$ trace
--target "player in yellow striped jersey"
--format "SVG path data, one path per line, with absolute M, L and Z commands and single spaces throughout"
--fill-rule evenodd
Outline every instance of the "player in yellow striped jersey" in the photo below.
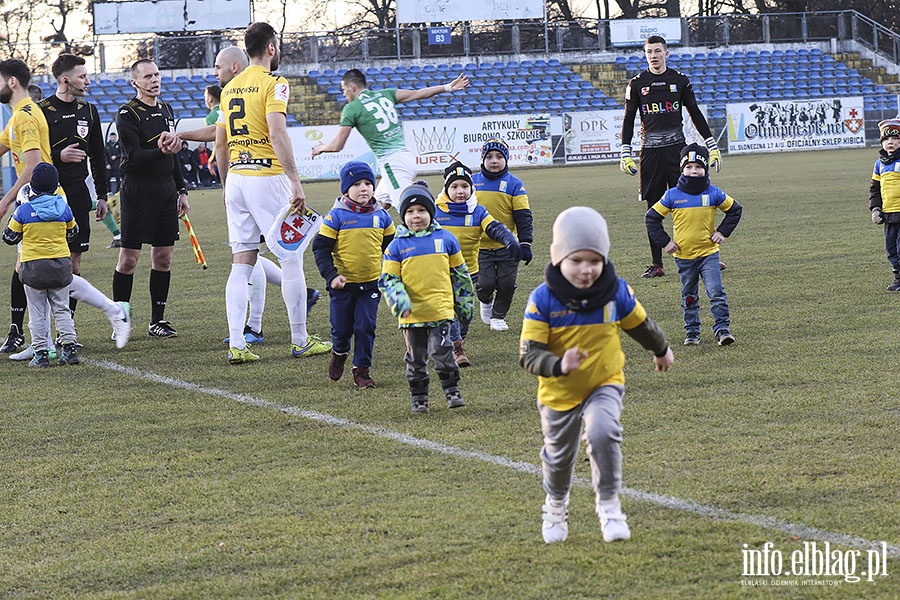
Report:
M 13 112 L 7 127 L 0 132 L 0 157 L 8 151 L 12 152 L 17 179 L 0 201 L 0 219 L 4 216 L 23 185 L 28 184 L 34 167 L 41 162 L 52 162 L 49 140 L 49 129 L 44 115 L 28 94 L 28 86 L 30 79 L 30 68 L 20 59 L 10 59 L 0 62 L 0 102 L 9 105 Z
M 229 242 L 232 249 L 232 269 L 226 285 L 226 308 L 230 339 L 229 362 L 236 364 L 256 361 L 259 357 L 248 349 L 244 335 L 244 320 L 248 298 L 248 283 L 258 256 L 259 239 L 273 226 L 283 205 L 290 203 L 301 215 L 305 209 L 305 196 L 297 171 L 286 123 L 289 88 L 287 80 L 272 73 L 278 67 L 280 55 L 277 33 L 268 23 L 258 22 L 248 26 L 243 41 L 251 64 L 227 84 L 222 92 L 215 153 L 218 158 L 228 221 Z M 327 353 L 332 345 L 307 334 L 306 286 L 301 253 L 295 259 L 283 262 L 282 295 L 286 305 L 291 330 L 292 346 L 293 357 Z

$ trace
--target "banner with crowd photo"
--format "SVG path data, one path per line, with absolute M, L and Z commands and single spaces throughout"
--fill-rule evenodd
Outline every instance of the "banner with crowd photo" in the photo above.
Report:
M 726 108 L 728 144 L 728 153 L 733 154 L 862 147 L 866 145 L 864 122 L 864 101 L 862 97 L 843 97 L 803 100 L 783 100 L 728 104 Z
M 510 150 L 509 167 L 553 165 L 551 137 L 551 117 L 547 114 L 524 114 L 520 115 L 497 115 L 448 119 L 407 121 L 402 124 L 407 145 L 416 158 L 419 173 L 440 172 L 452 162 L 459 160 L 475 171 L 481 163 L 481 149 L 484 143 L 491 139 L 503 139 L 508 145 Z
M 624 109 L 615 109 L 567 113 L 563 114 L 563 132 L 566 164 L 607 162 L 618 161 L 620 157 L 621 134 L 624 118 Z M 683 127 L 686 143 L 704 143 L 703 138 L 699 135 L 685 110 Z M 634 127 L 632 146 L 634 155 L 639 154 L 641 145 L 640 128 L 640 118 L 636 117 Z M 707 105 L 700 105 L 701 112 L 707 116 Z

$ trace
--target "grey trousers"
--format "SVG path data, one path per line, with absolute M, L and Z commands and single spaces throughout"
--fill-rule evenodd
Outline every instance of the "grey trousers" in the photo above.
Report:
M 541 453 L 544 491 L 552 498 L 561 500 L 569 493 L 578 454 L 583 422 L 584 428 L 583 435 L 590 464 L 592 483 L 595 492 L 603 501 L 617 495 L 621 488 L 621 445 L 623 430 L 620 420 L 624 387 L 620 385 L 605 385 L 597 388 L 578 406 L 566 412 L 558 412 L 538 402 L 544 443 Z
M 450 322 L 434 327 L 406 328 L 402 330 L 405 338 L 407 350 L 405 357 L 407 368 L 407 377 L 412 395 L 426 395 L 429 383 L 429 374 L 427 368 L 427 362 L 429 355 L 433 358 L 436 370 L 440 379 L 442 388 L 446 389 L 458 385 L 459 379 L 459 369 L 454 358 L 453 347 L 450 337 Z
M 35 352 L 47 350 L 53 342 L 50 318 L 51 311 L 62 343 L 76 342 L 76 335 L 74 323 L 69 307 L 69 287 L 41 290 L 25 285 L 25 291 L 28 302 L 29 326 L 32 347 Z

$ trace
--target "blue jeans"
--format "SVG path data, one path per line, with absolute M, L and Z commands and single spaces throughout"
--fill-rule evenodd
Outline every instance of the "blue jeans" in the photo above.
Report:
M 885 246 L 889 262 L 895 274 L 900 273 L 900 223 L 884 223 L 885 242 Z
M 676 266 L 681 280 L 682 288 L 682 305 L 685 324 L 684 328 L 688 334 L 699 334 L 701 330 L 701 323 L 699 313 L 699 282 L 701 278 L 710 303 L 710 309 L 714 319 L 713 332 L 717 333 L 730 328 L 730 315 L 725 292 L 722 285 L 719 252 L 704 257 L 695 259 L 675 259 Z

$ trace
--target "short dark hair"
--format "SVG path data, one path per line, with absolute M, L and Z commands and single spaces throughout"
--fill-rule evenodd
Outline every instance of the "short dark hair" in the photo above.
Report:
M 344 74 L 342 78 L 342 82 L 347 83 L 352 83 L 358 86 L 363 87 L 367 87 L 366 77 L 361 70 L 357 69 L 350 69 Z
M 265 22 L 256 22 L 249 25 L 246 30 L 244 38 L 244 43 L 248 56 L 255 58 L 259 58 L 264 54 L 267 47 L 270 43 L 277 43 L 277 35 L 273 27 Z
M 86 63 L 85 59 L 79 56 L 69 53 L 61 53 L 53 63 L 51 67 L 51 72 L 54 78 L 58 80 L 64 73 L 68 73 L 77 66 L 85 65 Z
M 140 66 L 144 64 L 155 64 L 151 59 L 144 58 L 136 61 L 131 65 L 131 77 L 137 77 L 137 71 Z
M 12 77 L 16 78 L 18 82 L 22 87 L 27 89 L 31 76 L 30 70 L 26 63 L 19 59 L 7 59 L 0 62 L 0 75 L 8 79 Z
M 32 100 L 36 102 L 42 99 L 43 95 L 43 92 L 40 86 L 33 84 L 29 84 L 27 87 L 28 93 Z
M 644 46 L 651 44 L 662 44 L 665 49 L 667 49 L 667 43 L 665 39 L 661 36 L 655 35 L 651 35 L 653 36 L 648 37 L 645 42 Z
M 208 85 L 205 89 L 208 94 L 216 101 L 220 101 L 222 89 L 219 85 L 211 84 L 213 85 Z

